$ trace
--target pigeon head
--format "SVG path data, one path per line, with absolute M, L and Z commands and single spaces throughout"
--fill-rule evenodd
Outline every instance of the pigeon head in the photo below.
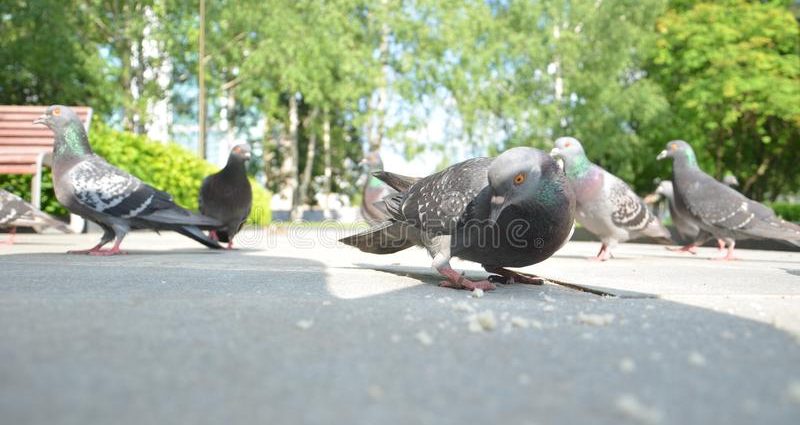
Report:
M 674 199 L 674 195 L 672 182 L 669 180 L 665 180 L 660 182 L 655 192 L 656 193 L 670 200 Z
M 583 176 L 589 171 L 591 164 L 587 157 L 580 141 L 571 137 L 560 137 L 554 143 L 554 147 L 551 151 L 550 155 L 555 158 L 564 161 L 565 173 L 571 178 L 579 178 Z
M 580 141 L 572 137 L 559 137 L 554 143 L 554 147 L 551 151 L 551 156 L 560 157 L 565 159 L 570 157 L 585 156 L 585 152 Z
M 555 160 L 540 150 L 526 147 L 518 147 L 507 150 L 496 158 L 492 163 L 488 171 L 488 179 L 492 191 L 490 220 L 495 223 L 504 210 L 510 206 L 518 206 L 523 207 L 542 200 L 543 193 L 547 191 L 553 181 L 561 171 Z
M 383 171 L 383 165 L 381 157 L 378 151 L 369 151 L 365 156 L 360 162 L 360 165 L 365 168 L 365 171 L 370 172 L 379 171 Z
M 48 107 L 44 114 L 34 121 L 33 124 L 39 124 L 44 125 L 53 130 L 54 132 L 60 129 L 64 129 L 72 123 L 77 121 L 80 125 L 80 121 L 75 113 L 68 107 L 60 105 L 53 105 Z
M 79 156 L 91 154 L 91 148 L 88 142 L 86 131 L 77 115 L 69 107 L 61 105 L 53 105 L 47 108 L 46 112 L 32 123 L 44 125 L 51 129 L 55 135 L 54 152 L 56 158 L 63 156 Z
M 739 186 L 739 182 L 735 175 L 730 174 L 726 174 L 723 178 L 722 181 L 724 184 L 730 187 L 734 187 L 735 188 Z
M 230 153 L 230 159 L 237 159 L 243 162 L 249 160 L 251 157 L 251 147 L 247 144 L 240 144 L 233 147 Z
M 687 142 L 680 140 L 674 140 L 667 143 L 665 149 L 661 151 L 657 157 L 657 160 L 662 160 L 666 158 L 671 158 L 676 162 L 685 163 L 690 165 L 697 166 L 696 158 L 693 149 Z

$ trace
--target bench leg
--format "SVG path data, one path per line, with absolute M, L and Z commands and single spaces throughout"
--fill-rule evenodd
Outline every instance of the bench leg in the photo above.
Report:
M 37 159 L 36 166 L 36 170 L 32 177 L 31 188 L 31 203 L 37 210 L 41 210 L 41 193 L 42 175 L 43 159 L 43 155 L 40 155 Z M 33 226 L 34 232 L 41 233 L 43 229 L 42 226 Z

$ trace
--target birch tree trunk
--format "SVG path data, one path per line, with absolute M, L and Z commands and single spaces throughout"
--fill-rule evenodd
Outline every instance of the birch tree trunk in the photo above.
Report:
M 329 199 L 332 187 L 332 176 L 331 153 L 331 135 L 330 120 L 327 110 L 324 114 L 323 127 L 323 145 L 324 167 L 324 176 L 323 185 L 324 203 L 323 208 L 328 211 L 329 208 Z
M 308 190 L 310 184 L 316 152 L 317 137 L 316 133 L 312 130 L 309 135 L 309 140 L 307 150 L 306 160 L 299 188 L 301 203 L 303 205 L 309 205 Z M 306 128 L 310 128 L 313 121 L 317 114 L 316 108 L 308 117 L 304 126 Z
M 299 141 L 299 135 L 298 133 L 299 123 L 297 97 L 297 93 L 291 92 L 289 99 L 289 126 L 288 137 L 284 144 L 285 148 L 283 153 L 282 174 L 284 177 L 284 186 L 281 192 L 290 200 L 290 204 L 291 212 L 290 216 L 291 220 L 295 220 L 299 218 L 299 203 L 300 205 L 298 180 L 299 180 L 297 159 L 299 155 L 298 149 Z
M 387 22 L 388 18 L 384 13 L 384 21 L 381 25 L 381 40 L 379 48 L 380 59 L 382 68 L 376 100 L 373 115 L 374 126 L 370 132 L 369 149 L 370 152 L 379 151 L 385 134 L 385 128 L 386 106 L 388 102 L 389 54 L 389 44 L 390 28 Z M 386 12 L 388 9 L 388 4 L 387 0 L 383 0 L 381 4 Z

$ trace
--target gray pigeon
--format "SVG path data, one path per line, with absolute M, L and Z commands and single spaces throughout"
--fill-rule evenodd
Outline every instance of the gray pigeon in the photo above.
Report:
M 250 213 L 252 205 L 252 190 L 246 172 L 246 163 L 251 157 L 251 150 L 248 144 L 242 144 L 232 147 L 226 166 L 219 172 L 208 176 L 203 180 L 198 197 L 200 212 L 205 216 L 214 218 L 223 223 L 223 227 L 211 230 L 210 238 L 228 243 L 228 249 L 232 249 L 234 237 L 240 230 Z
M 10 235 L 8 240 L 0 243 L 4 243 L 13 244 L 17 227 L 30 227 L 39 226 L 52 227 L 65 233 L 73 233 L 71 229 L 64 223 L 53 217 L 39 210 L 18 196 L 4 190 L 0 189 L 0 227 L 6 228 L 10 228 Z
M 551 153 L 554 157 L 563 159 L 566 173 L 576 195 L 576 218 L 579 223 L 601 239 L 602 244 L 596 260 L 604 261 L 610 258 L 612 249 L 620 242 L 647 236 L 669 240 L 669 232 L 630 187 L 617 177 L 589 161 L 580 142 L 573 137 L 563 137 L 555 140 L 555 146 Z
M 673 183 L 669 180 L 665 180 L 660 182 L 654 194 L 648 195 L 645 199 L 645 203 L 652 203 L 656 202 L 663 197 L 667 202 L 672 222 L 675 227 L 680 238 L 677 242 L 684 244 L 681 248 L 677 248 L 667 247 L 667 249 L 696 254 L 696 247 L 700 246 L 713 237 L 710 233 L 701 230 L 692 219 L 683 215 L 675 207 Z M 720 249 L 724 249 L 724 241 L 717 240 L 721 247 Z
M 762 204 L 747 198 L 737 191 L 714 179 L 699 168 L 694 152 L 689 144 L 681 140 L 667 142 L 666 148 L 658 155 L 657 159 L 673 158 L 673 184 L 675 192 L 675 206 L 678 212 L 691 220 L 701 229 L 724 241 L 727 245 L 727 254 L 720 259 L 730 260 L 734 258 L 733 253 L 736 239 L 753 238 L 784 240 L 800 247 L 800 226 L 778 218 L 772 210 Z
M 470 281 L 451 268 L 449 261 L 452 256 L 479 263 L 488 271 L 517 282 L 542 283 L 537 279 L 510 271 L 504 267 L 522 267 L 538 263 L 548 258 L 567 241 L 573 228 L 575 204 L 574 195 L 563 172 L 552 158 L 536 148 L 512 148 L 495 158 L 475 158 L 454 165 L 442 171 L 418 180 L 385 172 L 375 175 L 399 192 L 383 200 L 389 219 L 362 233 L 344 238 L 342 242 L 369 253 L 384 254 L 400 251 L 416 244 L 425 247 L 433 258 L 433 267 L 447 279 L 441 286 L 471 289 L 495 289 L 490 280 Z
M 368 153 L 362 161 L 362 163 L 367 169 L 367 178 L 362 193 L 362 201 L 360 209 L 361 216 L 370 224 L 377 224 L 382 222 L 388 218 L 386 212 L 382 209 L 381 200 L 397 192 L 373 175 L 383 171 L 383 164 L 380 155 L 376 150 Z
M 92 152 L 85 130 L 75 113 L 66 106 L 54 105 L 49 107 L 43 115 L 33 123 L 48 126 L 55 133 L 52 174 L 56 198 L 71 212 L 98 224 L 105 231 L 100 242 L 91 249 L 68 252 L 73 254 L 111 255 L 122 254 L 118 247 L 130 229 L 174 230 L 211 248 L 222 248 L 219 244 L 205 236 L 201 230 L 220 227 L 221 223 L 215 219 L 195 214 L 176 205 L 169 194 L 151 187 L 135 177 L 113 166 Z M 114 247 L 106 251 L 101 248 L 115 238 Z

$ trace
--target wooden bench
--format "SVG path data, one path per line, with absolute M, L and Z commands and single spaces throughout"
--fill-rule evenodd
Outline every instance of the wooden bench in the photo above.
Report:
M 51 165 L 51 161 L 54 139 L 52 131 L 47 127 L 40 125 L 34 125 L 33 121 L 46 111 L 47 106 L 8 106 L 0 105 L 0 174 L 11 174 L 32 175 L 31 194 L 31 203 L 37 208 L 41 208 L 41 187 L 43 166 Z M 92 108 L 88 107 L 73 106 L 72 108 L 81 120 L 88 134 L 92 115 Z M 77 232 L 82 231 L 84 224 L 82 218 L 72 215 L 69 225 Z

